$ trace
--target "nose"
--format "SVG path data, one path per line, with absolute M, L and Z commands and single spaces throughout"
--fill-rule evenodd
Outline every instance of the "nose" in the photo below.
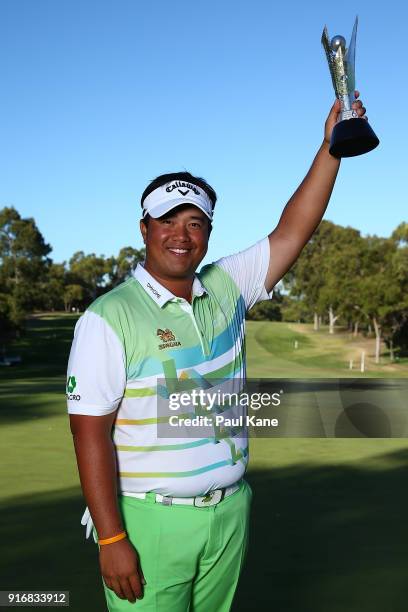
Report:
M 177 241 L 184 242 L 189 241 L 190 238 L 189 235 L 188 229 L 186 224 L 182 223 L 178 223 L 174 225 L 173 238 L 175 240 L 179 240 Z

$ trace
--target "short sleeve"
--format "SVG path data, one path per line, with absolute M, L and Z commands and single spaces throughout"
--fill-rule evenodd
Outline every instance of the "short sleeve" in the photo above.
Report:
M 267 236 L 247 249 L 230 256 L 224 257 L 214 263 L 227 272 L 234 281 L 243 296 L 247 311 L 258 302 L 272 298 L 273 292 L 268 293 L 265 288 L 265 281 L 269 265 L 270 253 L 269 240 Z
M 108 414 L 116 410 L 123 396 L 126 385 L 126 363 L 123 347 L 117 335 L 106 321 L 96 313 L 86 311 L 76 324 L 68 365 L 67 378 L 67 399 L 68 413 L 100 416 Z

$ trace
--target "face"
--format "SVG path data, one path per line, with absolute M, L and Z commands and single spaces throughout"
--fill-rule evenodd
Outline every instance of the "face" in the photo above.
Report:
M 146 248 L 146 267 L 150 273 L 156 274 L 160 278 L 168 280 L 187 279 L 192 278 L 198 266 L 207 252 L 209 228 L 208 219 L 204 213 L 195 206 L 184 205 L 176 208 L 158 219 L 150 218 L 147 227 L 140 221 L 140 227 Z

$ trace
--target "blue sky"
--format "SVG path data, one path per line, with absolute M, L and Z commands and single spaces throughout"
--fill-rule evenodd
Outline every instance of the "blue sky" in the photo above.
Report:
M 343 160 L 326 219 L 386 237 L 408 214 L 405 180 L 407 173 L 407 5 L 402 2 L 375 3 L 367 1 L 344 3 L 331 1 L 277 3 L 265 0 L 206 1 L 68 0 L 0 0 L 1 127 L 0 170 L 0 207 L 14 205 L 22 216 L 33 216 L 47 241 L 53 246 L 53 261 L 67 260 L 77 250 L 110 256 L 126 245 L 142 246 L 138 225 L 140 214 L 139 196 L 148 182 L 160 173 L 186 169 L 205 178 L 214 186 L 219 196 L 208 260 L 245 248 L 275 227 L 284 205 L 305 175 L 321 142 L 324 122 L 335 96 L 320 39 L 324 23 L 331 34 L 342 33 L 349 40 L 356 12 L 360 19 L 357 38 L 356 79 L 371 124 L 381 141 L 380 147 L 365 156 Z

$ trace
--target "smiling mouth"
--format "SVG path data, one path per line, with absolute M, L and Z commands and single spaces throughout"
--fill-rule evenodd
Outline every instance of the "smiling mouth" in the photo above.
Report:
M 190 253 L 190 249 L 176 248 L 168 248 L 169 251 L 174 254 L 178 256 L 184 256 Z

